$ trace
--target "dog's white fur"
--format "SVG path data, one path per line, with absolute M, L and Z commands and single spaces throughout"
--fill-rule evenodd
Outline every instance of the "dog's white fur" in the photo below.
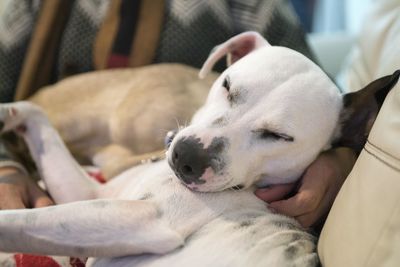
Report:
M 99 185 L 89 179 L 70 155 L 57 134 L 39 108 L 26 102 L 1 105 L 0 115 L 5 124 L 5 130 L 21 129 L 19 125 L 24 125 L 27 130 L 22 133 L 50 193 L 57 203 L 62 205 L 31 210 L 0 211 L 0 251 L 34 253 L 92 257 L 88 262 L 94 266 L 313 266 L 318 263 L 315 247 L 315 238 L 303 230 L 295 220 L 269 211 L 265 203 L 254 196 L 254 184 L 258 183 L 263 185 L 290 182 L 299 178 L 304 170 L 322 150 L 327 149 L 335 136 L 343 99 L 338 90 L 320 69 L 302 55 L 289 49 L 270 46 L 258 33 L 248 32 L 235 37 L 218 47 L 210 57 L 202 71 L 203 75 L 210 69 L 216 60 L 244 43 L 251 44 L 252 52 L 237 61 L 221 74 L 213 86 L 205 104 L 195 115 L 190 125 L 177 134 L 167 154 L 167 160 L 135 167 L 123 173 L 105 185 Z M 176 143 L 188 136 L 195 136 L 207 148 L 214 138 L 223 137 L 228 141 L 223 150 L 224 170 L 220 175 L 209 169 L 202 176 L 204 183 L 182 185 L 166 162 L 171 160 Z M 264 130 L 291 137 L 292 141 L 273 135 L 260 136 Z M 229 96 L 223 84 L 227 75 L 231 81 Z M 244 186 L 243 190 L 235 191 L 228 188 L 239 184 Z M 195 192 L 189 189 L 208 192 Z

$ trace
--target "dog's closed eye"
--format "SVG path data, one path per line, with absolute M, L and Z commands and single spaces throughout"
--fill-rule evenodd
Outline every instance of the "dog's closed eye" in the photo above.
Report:
M 251 131 L 254 133 L 261 139 L 278 140 L 280 140 L 288 142 L 293 142 L 294 140 L 294 138 L 293 137 L 286 134 L 273 131 L 272 131 L 268 129 L 259 129 Z

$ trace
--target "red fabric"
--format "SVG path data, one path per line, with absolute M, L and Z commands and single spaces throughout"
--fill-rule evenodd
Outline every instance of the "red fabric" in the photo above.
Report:
M 50 257 L 46 256 L 42 256 L 25 254 L 15 254 L 14 257 L 16 265 L 16 267 L 61 267 L 57 262 Z
M 109 56 L 107 64 L 107 68 L 119 68 L 128 67 L 129 61 L 129 57 L 125 55 L 113 54 Z

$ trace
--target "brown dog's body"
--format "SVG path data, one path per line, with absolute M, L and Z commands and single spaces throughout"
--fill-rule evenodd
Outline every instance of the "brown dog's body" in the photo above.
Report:
M 72 152 L 82 163 L 93 162 L 99 165 L 106 177 L 109 178 L 138 163 L 143 157 L 139 155 L 162 149 L 165 135 L 169 130 L 178 128 L 178 124 L 188 123 L 193 114 L 204 102 L 210 88 L 217 76 L 213 74 L 202 80 L 198 79 L 198 69 L 178 64 L 158 64 L 134 69 L 121 69 L 101 71 L 79 75 L 62 81 L 54 85 L 44 88 L 40 92 L 29 99 L 43 108 L 54 125 L 60 132 L 65 142 Z

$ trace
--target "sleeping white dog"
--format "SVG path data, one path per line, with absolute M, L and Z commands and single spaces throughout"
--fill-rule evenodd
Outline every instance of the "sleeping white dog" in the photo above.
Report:
M 60 137 L 37 106 L 27 102 L 0 105 L 0 115 L 4 131 L 14 130 L 24 137 L 50 194 L 59 205 L 40 209 L 0 211 L 0 251 L 90 257 L 87 265 L 98 266 L 313 266 L 318 264 L 314 237 L 308 233 L 293 219 L 269 211 L 266 204 L 253 194 L 256 185 L 268 185 L 295 181 L 320 152 L 331 147 L 332 143 L 360 148 L 365 140 L 366 129 L 377 109 L 375 97 L 387 91 L 396 83 L 399 73 L 384 77 L 368 85 L 359 98 L 354 94 L 346 95 L 344 99 L 329 78 L 312 62 L 300 54 L 287 48 L 270 46 L 257 32 L 246 32 L 231 39 L 216 48 L 204 65 L 200 75 L 205 76 L 218 59 L 229 53 L 231 64 L 215 82 L 203 107 L 195 114 L 190 125 L 179 132 L 170 144 L 166 160 L 142 165 L 126 171 L 105 185 L 98 184 L 89 179 L 64 146 Z M 371 108 L 365 108 L 359 103 L 369 103 Z

